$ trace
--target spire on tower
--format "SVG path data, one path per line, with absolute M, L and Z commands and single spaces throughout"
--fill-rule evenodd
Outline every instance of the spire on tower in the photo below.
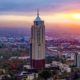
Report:
M 39 16 L 39 9 L 37 9 L 37 16 Z
M 39 15 L 39 9 L 37 9 L 37 16 L 35 20 L 36 21 L 42 21 Z

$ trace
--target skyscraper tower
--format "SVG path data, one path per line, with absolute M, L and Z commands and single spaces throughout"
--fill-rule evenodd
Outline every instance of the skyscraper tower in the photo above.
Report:
M 31 50 L 32 48 L 31 52 L 32 50 L 31 54 L 31 58 L 32 58 L 31 62 L 32 68 L 39 69 L 43 69 L 45 66 L 45 28 L 44 21 L 40 19 L 42 18 L 39 17 L 39 10 L 37 10 L 37 16 L 35 20 L 34 19 L 34 23 L 32 27 L 31 28 L 31 47 L 32 45 Z

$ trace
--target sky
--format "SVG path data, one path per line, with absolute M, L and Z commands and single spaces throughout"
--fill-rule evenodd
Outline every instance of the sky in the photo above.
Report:
M 54 28 L 54 26 L 69 28 L 80 28 L 80 0 L 0 0 L 0 27 L 24 27 L 22 26 L 27 27 L 31 27 L 31 25 L 32 25 L 37 13 L 36 14 L 37 10 L 37 7 L 40 11 L 40 16 L 45 22 L 46 27 L 49 27 L 49 29 L 51 25 L 51 28 Z

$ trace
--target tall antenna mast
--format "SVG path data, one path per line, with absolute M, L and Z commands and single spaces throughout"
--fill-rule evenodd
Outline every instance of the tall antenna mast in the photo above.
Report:
M 37 9 L 37 16 L 39 16 L 39 9 Z

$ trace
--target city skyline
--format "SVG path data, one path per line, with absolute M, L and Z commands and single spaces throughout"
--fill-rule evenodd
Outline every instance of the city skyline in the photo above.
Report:
M 57 25 L 56 29 L 57 28 L 61 28 L 59 27 L 63 28 L 65 27 L 66 28 L 80 28 L 80 8 L 79 10 L 80 5 L 80 1 L 78 0 L 53 0 L 54 1 L 46 0 L 26 0 L 28 1 L 24 0 L 16 0 L 18 1 L 14 0 L 15 1 L 11 0 L 0 0 L 0 27 L 14 27 L 12 26 L 17 27 L 30 27 L 34 19 L 35 19 L 37 7 L 38 8 L 40 9 L 40 15 L 45 22 L 47 26 L 46 27 L 54 28 L 55 25 Z

